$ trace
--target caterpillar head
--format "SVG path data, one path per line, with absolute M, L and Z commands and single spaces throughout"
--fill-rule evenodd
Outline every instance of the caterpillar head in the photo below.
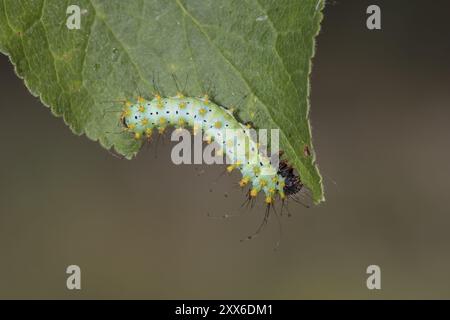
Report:
M 279 165 L 278 174 L 284 178 L 285 182 L 285 184 L 283 188 L 284 193 L 288 196 L 293 195 L 301 191 L 303 185 L 301 182 L 300 178 L 294 171 L 293 167 L 289 165 L 287 161 L 285 160 L 281 160 Z

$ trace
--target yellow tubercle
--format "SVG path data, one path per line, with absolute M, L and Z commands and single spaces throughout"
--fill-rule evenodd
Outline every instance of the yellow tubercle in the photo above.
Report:
M 141 105 L 140 105 L 138 109 L 139 112 L 144 113 L 145 111 L 145 107 Z
M 249 182 L 250 179 L 248 177 L 244 177 L 240 180 L 239 184 L 241 188 L 242 187 L 246 186 Z
M 271 196 L 267 196 L 265 200 L 265 201 L 267 204 L 271 204 L 273 202 L 273 198 Z
M 204 116 L 206 113 L 206 109 L 204 108 L 200 108 L 199 110 L 199 114 L 200 116 Z
M 146 133 L 146 137 L 149 138 L 153 135 L 152 134 L 153 130 L 151 128 L 147 128 L 145 132 Z
M 123 117 L 129 117 L 131 114 L 131 110 L 129 109 L 127 109 L 123 111 L 122 116 Z
M 252 197 L 256 197 L 258 194 L 258 190 L 254 188 L 250 191 L 250 196 Z
M 146 101 L 145 100 L 143 97 L 139 96 L 137 99 L 138 103 L 142 103 Z
M 139 132 L 135 132 L 135 134 L 134 138 L 137 140 L 139 140 L 141 138 L 141 134 Z
M 141 122 L 142 126 L 146 126 L 148 123 L 148 119 L 146 118 L 142 119 Z

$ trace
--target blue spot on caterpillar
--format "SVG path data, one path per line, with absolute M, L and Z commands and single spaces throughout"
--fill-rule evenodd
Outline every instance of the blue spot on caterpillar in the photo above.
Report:
M 180 93 L 173 97 L 161 97 L 158 93 L 151 101 L 139 97 L 135 103 L 126 102 L 121 115 L 121 121 L 126 130 L 134 135 L 135 139 L 151 138 L 154 128 L 161 134 L 170 126 L 177 128 L 193 127 L 194 134 L 201 131 L 209 140 L 220 141 L 222 145 L 233 144 L 244 145 L 248 150 L 258 150 L 258 144 L 250 137 L 248 127 L 236 120 L 231 111 L 214 103 L 206 96 L 201 98 L 187 97 Z M 291 166 L 285 161 L 280 161 L 278 169 L 273 167 L 270 160 L 266 155 L 258 154 L 258 161 L 249 161 L 247 152 L 240 154 L 230 154 L 232 148 L 222 148 L 227 156 L 234 160 L 227 168 L 228 173 L 238 168 L 242 174 L 242 178 L 239 183 L 240 187 L 251 186 L 247 197 L 254 198 L 262 191 L 265 196 L 265 201 L 269 206 L 278 198 L 284 201 L 288 197 L 300 191 L 303 185 Z M 227 140 L 223 133 L 228 129 L 234 129 L 244 133 Z

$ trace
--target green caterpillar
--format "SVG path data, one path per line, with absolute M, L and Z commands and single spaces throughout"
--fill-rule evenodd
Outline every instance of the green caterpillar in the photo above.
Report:
M 121 120 L 125 130 L 133 134 L 136 140 L 149 139 L 155 129 L 162 134 L 169 127 L 174 127 L 178 129 L 187 128 L 192 128 L 194 135 L 202 131 L 208 142 L 214 141 L 219 142 L 222 147 L 218 150 L 222 152 L 233 162 L 226 168 L 228 172 L 239 169 L 243 177 L 238 184 L 242 187 L 249 186 L 248 198 L 255 198 L 262 191 L 265 196 L 265 201 L 269 206 L 278 198 L 283 200 L 288 196 L 300 191 L 302 185 L 298 176 L 293 173 L 293 169 L 285 161 L 281 161 L 278 168 L 273 167 L 270 158 L 258 151 L 258 145 L 251 136 L 249 132 L 249 127 L 237 121 L 232 111 L 213 103 L 207 95 L 201 98 L 187 97 L 180 93 L 173 97 L 161 97 L 158 93 L 151 101 L 140 97 L 134 102 L 126 102 L 122 111 Z M 230 138 L 226 133 L 230 130 L 236 130 L 237 134 Z M 236 145 L 244 147 L 245 152 L 236 152 Z M 250 154 L 256 154 L 257 158 L 252 158 Z

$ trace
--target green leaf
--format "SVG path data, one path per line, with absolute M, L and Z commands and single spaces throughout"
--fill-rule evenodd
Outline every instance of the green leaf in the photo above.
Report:
M 199 95 L 212 88 L 215 101 L 222 106 L 238 105 L 238 117 L 244 121 L 251 121 L 259 128 L 280 128 L 281 148 L 290 162 L 299 172 L 304 183 L 311 190 L 315 203 L 324 200 L 321 177 L 315 164 L 315 156 L 311 142 L 311 133 L 308 116 L 309 108 L 309 77 L 315 46 L 314 39 L 319 30 L 324 0 L 78 0 L 73 1 L 53 0 L 0 0 L 0 50 L 9 56 L 18 74 L 32 93 L 40 98 L 56 116 L 61 116 L 74 133 L 87 135 L 90 139 L 97 140 L 106 148 L 114 147 L 118 153 L 130 158 L 138 152 L 140 145 L 127 133 L 120 134 L 119 113 L 113 112 L 121 107 L 115 100 L 134 99 L 140 91 L 145 96 L 154 92 L 153 79 L 165 95 L 174 94 L 176 90 L 175 76 L 183 86 L 187 77 L 186 93 L 190 95 Z M 69 30 L 66 25 L 68 5 L 77 4 L 81 9 L 81 28 Z

